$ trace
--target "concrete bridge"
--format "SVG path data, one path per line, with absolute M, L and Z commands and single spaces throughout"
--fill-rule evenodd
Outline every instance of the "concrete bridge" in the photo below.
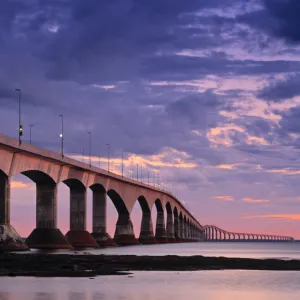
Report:
M 174 195 L 149 185 L 138 182 L 77 161 L 50 151 L 44 150 L 29 144 L 24 144 L 19 145 L 19 141 L 0 134 L 0 250 L 18 250 L 30 248 L 51 249 L 75 247 L 96 247 L 100 245 L 111 245 L 115 243 L 122 245 L 141 243 L 158 243 L 186 241 L 197 241 L 204 240 L 204 229 L 197 220 Z M 12 176 L 22 173 L 36 183 L 36 227 L 24 243 L 10 222 L 10 183 Z M 57 227 L 57 185 L 61 182 L 65 183 L 70 188 L 70 226 L 69 231 L 65 237 Z M 112 201 L 118 213 L 114 239 L 111 239 L 106 230 L 106 202 L 107 194 Z M 133 225 L 130 218 L 130 213 L 137 200 L 140 204 L 142 211 L 141 231 L 138 240 L 134 236 Z M 92 234 L 86 231 L 86 201 L 87 189 L 91 189 L 93 196 L 93 225 Z M 155 234 L 153 230 L 151 212 L 153 205 L 157 209 L 156 229 Z
M 204 229 L 204 237 L 205 241 L 273 241 L 283 241 L 287 242 L 294 241 L 294 237 L 285 236 L 273 235 L 259 234 L 247 233 L 243 233 L 229 232 L 218 227 L 213 225 L 207 225 L 203 227 Z

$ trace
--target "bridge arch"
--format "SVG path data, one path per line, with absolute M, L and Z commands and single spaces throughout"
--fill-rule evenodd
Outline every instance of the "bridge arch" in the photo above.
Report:
M 109 189 L 107 192 L 108 197 L 109 196 L 113 203 L 118 213 L 118 217 L 115 231 L 114 238 L 117 243 L 121 245 L 126 244 L 136 244 L 137 242 L 134 235 L 133 226 L 132 222 L 130 218 L 130 214 L 124 201 L 120 195 L 119 196 L 118 192 L 113 189 Z
M 138 197 L 137 201 L 139 202 L 142 212 L 141 231 L 140 229 L 139 241 L 142 243 L 150 243 L 150 241 L 154 242 L 153 226 L 152 224 L 151 211 L 148 203 L 146 199 L 143 195 L 142 195 Z

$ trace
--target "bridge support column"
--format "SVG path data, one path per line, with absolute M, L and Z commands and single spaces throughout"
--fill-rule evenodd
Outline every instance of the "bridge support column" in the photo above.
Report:
M 184 224 L 184 220 L 179 218 L 179 225 L 180 233 L 181 241 L 185 241 L 185 233 Z
M 134 234 L 132 222 L 130 218 L 130 216 L 128 212 L 119 213 L 118 220 L 117 219 L 116 229 L 114 239 L 117 245 L 133 245 L 138 244 L 138 242 Z
M 5 174 L 0 171 L 0 252 L 5 251 L 14 251 L 27 250 L 28 246 L 24 243 L 22 239 L 10 223 L 10 185 L 9 178 Z
M 191 225 L 191 230 L 190 228 L 191 232 L 191 240 L 194 241 L 195 240 L 194 233 L 194 227 L 195 226 Z
M 146 212 L 143 212 L 141 225 L 141 229 L 139 238 L 139 242 L 142 244 L 153 244 L 157 243 L 154 236 L 153 229 L 151 214 L 151 212 L 150 210 Z
M 205 241 L 205 232 L 203 228 L 202 228 L 200 232 L 200 241 L 203 241 L 201 242 Z
M 156 229 L 155 234 L 155 238 L 158 243 L 166 243 L 168 242 L 167 237 L 165 226 L 165 222 L 164 211 L 159 211 L 157 212 Z
M 70 231 L 66 235 L 66 236 L 73 247 L 80 248 L 91 247 L 95 248 L 98 247 L 97 243 L 91 235 L 86 229 L 86 188 L 78 184 L 72 184 L 68 187 L 70 187 Z
M 43 249 L 62 249 L 71 248 L 71 245 L 62 233 L 57 227 L 57 186 L 54 182 L 42 183 L 37 182 L 36 185 L 37 192 L 36 193 L 36 227 L 28 237 L 26 240 L 26 242 L 30 248 Z
M 168 211 L 168 208 L 167 210 L 167 220 L 166 233 L 168 242 L 175 242 L 174 230 L 173 217 L 172 211 Z
M 184 230 L 185 240 L 188 241 L 189 241 L 189 226 L 188 222 L 184 222 Z
M 92 189 L 93 195 L 93 229 L 91 234 L 92 236 L 100 247 L 112 246 L 116 246 L 115 242 L 107 232 L 106 224 L 107 220 L 106 210 L 107 206 L 107 200 L 106 193 L 103 187 L 101 186 L 94 186 L 90 189 Z
M 179 220 L 178 215 L 175 215 L 174 213 L 174 233 L 176 241 L 179 242 L 181 240 L 180 229 L 179 224 Z

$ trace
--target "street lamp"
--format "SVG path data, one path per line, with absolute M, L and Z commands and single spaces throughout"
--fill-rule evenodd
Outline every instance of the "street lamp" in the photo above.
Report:
M 91 161 L 92 153 L 91 155 L 92 149 L 91 151 L 92 145 L 92 141 L 91 132 L 88 132 L 89 138 L 89 153 L 90 159 L 89 157 L 90 161 L 90 163 L 89 164 L 91 168 Z
M 18 131 L 19 145 L 21 145 L 21 137 L 23 134 L 23 128 L 21 122 L 21 89 L 18 88 L 14 90 L 17 92 L 18 92 L 19 106 L 19 126 Z
M 61 141 L 61 154 L 63 158 L 64 156 L 64 119 L 63 114 L 60 114 L 59 117 L 61 117 L 61 131 L 60 135 Z
M 110 172 L 110 144 L 108 143 L 106 144 L 108 153 L 107 160 L 108 158 L 108 172 Z
M 32 127 L 35 125 L 31 124 L 30 124 L 30 145 L 32 142 Z
M 137 163 L 136 167 L 137 165 L 137 182 L 138 180 L 138 175 L 139 167 L 138 169 L 139 165 Z

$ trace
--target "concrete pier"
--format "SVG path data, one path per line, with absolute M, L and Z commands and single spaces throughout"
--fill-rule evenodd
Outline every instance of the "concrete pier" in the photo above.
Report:
M 185 241 L 185 237 L 184 226 L 184 221 L 182 217 L 182 215 L 180 215 L 179 218 L 179 225 L 180 237 L 180 241 Z
M 93 247 L 95 248 L 99 246 L 96 241 L 88 231 L 86 231 L 86 188 L 81 184 L 75 181 L 71 181 L 66 183 L 70 188 L 70 231 L 65 235 L 73 247 L 78 248 Z
M 155 234 L 155 239 L 160 243 L 167 243 L 168 241 L 166 232 L 165 223 L 164 211 L 163 210 L 161 211 L 157 211 L 156 227 Z
M 167 217 L 166 234 L 168 242 L 174 242 L 176 241 L 174 233 L 174 229 L 173 216 L 171 209 L 171 207 L 169 211 L 168 208 L 167 206 Z
M 138 244 L 138 242 L 135 237 L 133 229 L 132 221 L 131 221 L 129 213 L 122 212 L 124 213 L 119 213 L 118 220 L 117 219 L 116 229 L 114 237 L 114 239 L 117 245 L 133 245 Z
M 57 187 L 55 183 L 45 179 L 36 182 L 36 187 L 37 191 L 36 196 L 36 227 L 28 237 L 26 240 L 26 242 L 30 248 L 43 249 L 62 249 L 71 248 L 70 244 L 59 229 L 57 229 Z
M 115 242 L 107 232 L 107 226 L 106 228 L 107 221 L 107 217 L 106 213 L 107 209 L 107 198 L 106 193 L 103 187 L 99 185 L 91 186 L 93 193 L 93 221 L 92 219 L 93 229 L 91 235 L 97 241 L 98 246 L 103 247 L 112 246 L 116 246 Z
M 174 232 L 175 240 L 178 242 L 182 241 L 181 240 L 180 228 L 179 223 L 179 218 L 176 210 L 176 213 L 174 210 Z
M 154 236 L 153 229 L 151 214 L 150 209 L 149 211 L 143 212 L 141 224 L 141 228 L 140 232 L 139 241 L 141 244 L 153 244 L 157 243 Z

